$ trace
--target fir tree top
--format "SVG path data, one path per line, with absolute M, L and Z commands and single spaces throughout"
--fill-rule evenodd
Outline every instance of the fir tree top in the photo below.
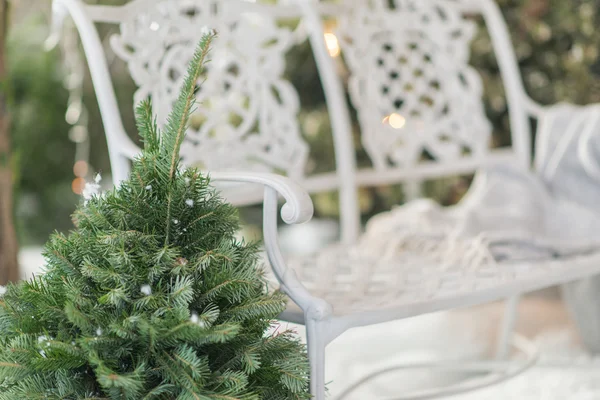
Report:
M 214 38 L 212 33 L 204 36 L 192 60 L 180 95 L 164 129 L 159 132 L 149 100 L 137 107 L 137 126 L 145 144 L 142 153 L 133 163 L 131 177 L 117 188 L 101 196 L 92 196 L 74 213 L 77 229 L 68 235 L 54 234 L 45 247 L 46 272 L 30 281 L 9 287 L 0 304 L 0 399 L 182 399 L 307 399 L 307 365 L 304 347 L 287 332 L 268 334 L 274 319 L 286 306 L 282 293 L 267 294 L 265 280 L 258 265 L 258 245 L 239 242 L 234 238 L 239 225 L 236 209 L 221 200 L 207 178 L 196 170 L 180 168 L 179 153 L 195 98 L 194 93 Z

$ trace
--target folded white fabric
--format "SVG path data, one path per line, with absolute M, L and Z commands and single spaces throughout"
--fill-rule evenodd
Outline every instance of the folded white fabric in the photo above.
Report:
M 568 203 L 562 209 L 572 207 L 572 203 L 576 203 L 578 212 L 572 214 L 576 216 L 572 218 L 565 212 L 562 219 L 556 218 L 552 220 L 553 224 L 547 228 L 550 233 L 583 240 L 594 240 L 600 233 L 600 224 L 596 215 L 600 210 L 600 125 L 600 107 L 596 105 L 582 107 L 564 104 L 553 107 L 547 111 L 539 126 L 538 143 L 536 150 L 536 169 L 558 204 Z M 579 335 L 589 351 L 600 354 L 600 277 L 597 276 L 562 286 L 563 297 L 573 319 L 578 327 Z
M 557 208 L 566 210 L 556 217 L 548 219 L 547 231 L 549 235 L 575 239 L 592 239 L 600 237 L 600 167 L 600 106 L 596 105 L 583 107 L 565 104 L 561 104 L 549 109 L 540 124 L 536 152 L 536 166 L 537 174 L 551 193 Z

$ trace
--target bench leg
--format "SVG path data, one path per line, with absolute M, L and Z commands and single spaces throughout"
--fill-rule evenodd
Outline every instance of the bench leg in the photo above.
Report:
M 320 321 L 311 321 L 306 324 L 307 334 L 308 353 L 310 365 L 310 390 L 314 400 L 325 400 L 325 350 L 326 344 L 323 325 Z
M 499 360 L 505 360 L 508 356 L 511 340 L 514 333 L 518 315 L 518 307 L 520 300 L 520 296 L 516 295 L 506 300 L 503 319 L 501 325 L 497 343 L 496 358 Z

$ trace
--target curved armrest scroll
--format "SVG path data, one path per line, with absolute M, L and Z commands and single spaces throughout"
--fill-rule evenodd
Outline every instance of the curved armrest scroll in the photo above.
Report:
M 294 270 L 287 267 L 285 260 L 281 253 L 277 237 L 277 221 L 275 217 L 277 210 L 277 194 L 283 196 L 286 202 L 281 211 L 281 217 L 287 224 L 299 224 L 307 222 L 312 218 L 314 210 L 312 201 L 306 191 L 299 185 L 288 178 L 274 174 L 262 173 L 209 173 L 212 181 L 251 183 L 265 185 L 263 211 L 263 232 L 266 251 L 273 271 L 280 284 L 280 289 L 285 293 L 299 306 L 305 311 L 309 311 L 309 318 L 322 318 L 330 313 L 330 306 L 322 300 L 314 298 L 299 280 Z
M 286 202 L 281 211 L 281 216 L 284 222 L 288 224 L 301 224 L 310 221 L 313 215 L 314 211 L 313 203 L 307 192 L 301 186 L 290 179 L 279 175 L 266 173 L 229 172 L 225 173 L 211 173 L 209 174 L 212 181 L 247 183 L 259 184 L 269 187 L 273 189 L 283 196 Z

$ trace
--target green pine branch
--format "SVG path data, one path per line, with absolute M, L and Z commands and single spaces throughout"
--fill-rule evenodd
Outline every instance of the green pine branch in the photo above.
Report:
M 259 245 L 240 242 L 234 237 L 240 225 L 236 210 L 220 198 L 207 177 L 196 170 L 179 166 L 179 150 L 184 140 L 198 82 L 203 72 L 214 33 L 202 39 L 193 57 L 181 92 L 163 130 L 158 128 L 150 100 L 142 102 L 136 109 L 137 126 L 144 143 L 144 150 L 133 162 L 130 178 L 115 189 L 81 204 L 74 215 L 77 229 L 67 235 L 53 234 L 45 249 L 45 273 L 30 281 L 10 286 L 0 302 L 0 400 L 35 399 L 89 400 L 128 399 L 200 399 L 211 400 L 308 399 L 308 370 L 305 348 L 291 334 L 265 335 L 272 322 L 285 307 L 285 297 L 279 293 L 267 293 L 264 273 L 259 265 Z

